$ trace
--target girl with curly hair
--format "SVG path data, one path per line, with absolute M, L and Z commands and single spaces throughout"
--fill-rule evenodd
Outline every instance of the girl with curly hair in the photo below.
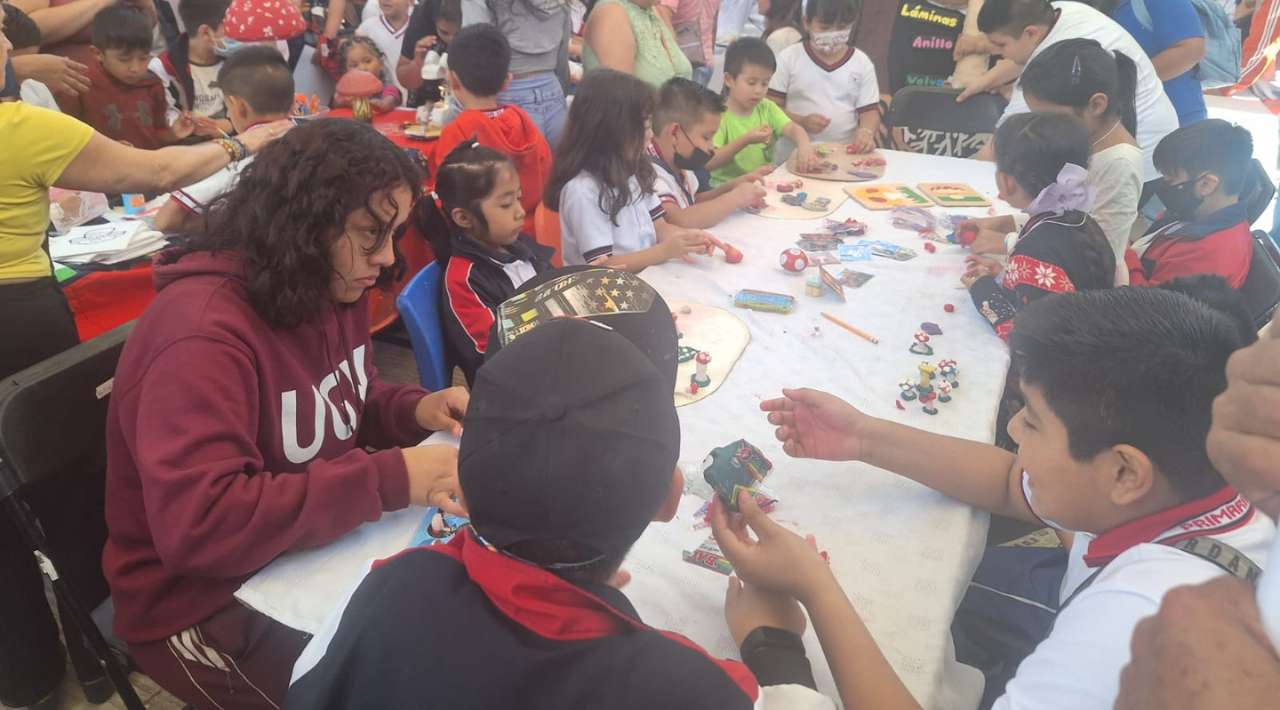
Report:
M 421 176 L 403 152 L 371 128 L 351 121 L 321 119 L 296 128 L 257 156 L 230 192 L 213 204 L 201 229 L 181 247 L 162 254 L 156 266 L 157 297 L 132 331 L 118 365 L 107 426 L 107 518 L 109 530 L 103 565 L 115 602 L 115 629 L 145 673 L 192 706 L 263 709 L 281 704 L 294 661 L 310 637 L 236 602 L 232 595 L 246 579 L 284 552 L 326 544 L 385 512 L 419 503 L 462 513 L 453 447 L 413 447 L 435 429 L 458 433 L 468 397 L 460 387 L 430 394 L 415 386 L 395 386 L 380 380 L 372 360 L 366 292 L 391 278 L 400 264 L 394 242 L 421 191 Z
M 386 64 L 386 58 L 375 42 L 369 37 L 358 35 L 343 42 L 340 51 L 340 65 L 344 73 L 354 70 L 363 70 L 378 78 L 384 85 L 382 92 L 369 101 L 376 113 L 385 113 L 397 107 L 402 103 L 403 95 L 395 83 L 394 77 Z M 340 107 L 350 107 L 353 98 L 337 93 L 334 98 L 334 105 Z

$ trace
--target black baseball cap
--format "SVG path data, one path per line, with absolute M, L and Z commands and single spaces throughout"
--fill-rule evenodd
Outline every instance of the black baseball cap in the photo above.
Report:
M 547 322 L 513 340 L 479 369 L 471 394 L 459 455 L 459 476 L 473 526 L 482 539 L 501 549 L 520 543 L 568 543 L 591 552 L 583 558 L 556 562 L 589 564 L 603 558 L 621 559 L 659 511 L 669 492 L 680 445 L 680 432 L 668 373 L 662 372 L 634 343 L 615 330 L 586 319 L 558 318 Z
M 548 322 L 567 317 L 584 319 L 605 325 L 622 335 L 650 359 L 661 374 L 667 377 L 673 394 L 675 388 L 678 342 L 669 307 L 656 290 L 635 274 L 597 266 L 578 265 L 545 271 L 524 283 L 512 297 L 499 306 L 494 326 L 489 337 L 486 362 L 516 339 Z

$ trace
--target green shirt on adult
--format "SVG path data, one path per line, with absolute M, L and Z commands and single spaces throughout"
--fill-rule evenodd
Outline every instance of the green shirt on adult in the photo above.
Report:
M 629 0 L 599 0 L 592 12 L 609 5 L 620 5 L 626 13 L 635 40 L 636 54 L 632 75 L 658 88 L 672 77 L 692 78 L 692 64 L 678 46 L 671 28 L 664 23 L 652 7 L 646 9 L 638 6 Z M 590 71 L 602 65 L 588 41 L 583 46 L 583 62 L 585 71 Z

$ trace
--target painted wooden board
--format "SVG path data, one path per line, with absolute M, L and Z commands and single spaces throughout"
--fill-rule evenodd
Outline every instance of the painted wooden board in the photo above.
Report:
M 886 167 L 886 158 L 879 153 L 859 154 L 847 154 L 845 144 L 833 143 L 820 143 L 812 146 L 815 152 L 823 163 L 835 168 L 816 171 L 801 172 L 796 169 L 794 152 L 788 162 L 788 170 L 801 178 L 848 183 L 853 182 L 866 182 L 881 179 L 884 175 Z
M 800 189 L 792 192 L 805 192 L 810 200 L 817 197 L 825 197 L 831 202 L 825 210 L 815 211 L 802 207 L 785 204 L 782 199 L 786 194 L 777 192 L 776 185 L 797 179 L 780 170 L 766 177 L 764 181 L 767 191 L 765 208 L 757 213 L 763 217 L 788 220 L 812 220 L 826 217 L 835 212 L 848 198 L 840 183 L 799 178 L 805 183 Z
M 970 186 L 964 183 L 921 183 L 917 186 L 921 192 L 939 206 L 946 208 L 982 207 L 988 207 L 992 204 L 990 200 Z
M 712 357 L 706 369 L 712 383 L 692 395 L 689 391 L 690 378 L 696 372 L 696 363 L 692 360 L 678 365 L 674 400 L 677 407 L 697 402 L 715 392 L 728 376 L 741 356 L 750 340 L 749 330 L 743 321 L 731 312 L 724 309 L 679 299 L 671 299 L 666 302 L 676 316 L 675 324 L 678 332 L 682 334 L 678 345 L 708 352 Z M 690 313 L 682 312 L 687 307 Z
M 929 208 L 933 203 L 926 197 L 908 185 L 901 183 L 876 183 L 876 184 L 852 186 L 844 188 L 848 195 L 868 210 L 878 211 L 891 209 L 897 207 L 909 206 Z

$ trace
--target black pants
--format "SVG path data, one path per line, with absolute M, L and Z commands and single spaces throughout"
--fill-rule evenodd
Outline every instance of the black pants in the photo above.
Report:
M 9 516 L 0 514 L 0 704 L 19 707 L 33 704 L 54 690 L 61 680 L 65 666 L 62 645 L 35 560 Z M 102 485 L 58 486 L 54 481 L 33 491 L 25 501 L 45 524 L 45 529 L 53 555 L 60 560 L 59 570 L 91 607 L 106 598 L 107 590 L 101 573 L 100 552 L 106 534 L 102 524 L 86 525 L 85 520 L 102 521 Z M 72 314 L 65 298 L 51 278 L 13 285 L 0 285 L 0 378 L 7 377 L 79 343 Z M 78 669 L 92 666 L 82 662 L 88 654 L 78 637 L 68 646 Z

